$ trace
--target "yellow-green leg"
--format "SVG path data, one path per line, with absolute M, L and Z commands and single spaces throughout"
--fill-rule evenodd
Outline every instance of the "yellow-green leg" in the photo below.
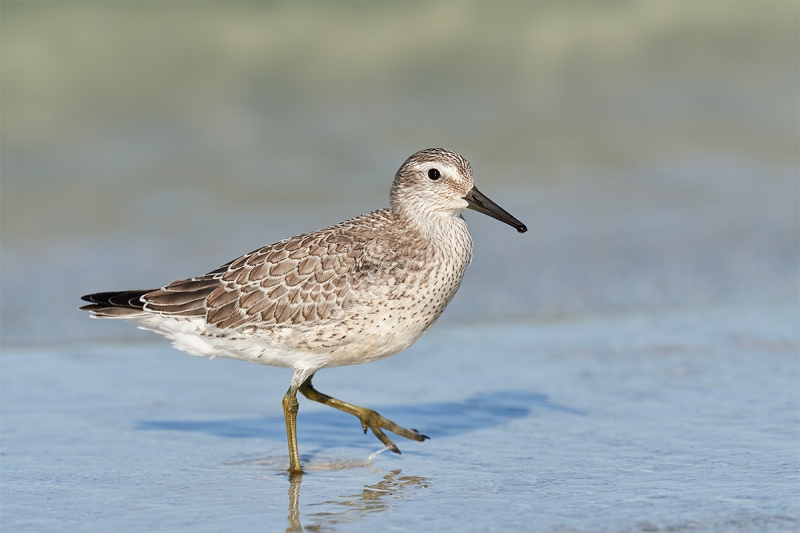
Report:
M 289 471 L 290 475 L 302 474 L 302 469 L 300 463 L 300 459 L 297 441 L 296 428 L 296 419 L 299 408 L 299 404 L 296 397 L 298 387 L 293 383 L 285 395 L 282 402 L 286 425 L 290 464 Z
M 421 442 L 429 438 L 414 429 L 406 429 L 389 420 L 372 410 L 350 404 L 327 395 L 316 390 L 312 384 L 313 373 L 300 385 L 298 390 L 309 399 L 335 408 L 357 417 L 361 422 L 362 428 L 365 434 L 369 428 L 375 435 L 387 448 L 396 453 L 401 453 L 395 443 L 384 434 L 383 429 L 409 439 Z M 289 428 L 289 420 L 287 416 L 287 433 Z M 290 437 L 290 455 L 292 446 Z M 286 398 L 284 398 L 284 406 L 286 406 Z M 295 440 L 295 453 L 296 451 L 296 438 Z M 293 398 L 296 396 L 296 389 Z

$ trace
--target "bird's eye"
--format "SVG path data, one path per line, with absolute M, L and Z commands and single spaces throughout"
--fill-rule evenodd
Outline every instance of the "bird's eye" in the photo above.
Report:
M 439 179 L 441 175 L 438 169 L 434 168 L 430 169 L 427 174 L 429 178 L 430 179 L 434 181 L 438 180 Z

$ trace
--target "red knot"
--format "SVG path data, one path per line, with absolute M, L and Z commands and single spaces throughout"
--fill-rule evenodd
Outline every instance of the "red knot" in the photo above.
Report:
M 471 166 L 461 155 L 441 148 L 421 150 L 407 159 L 396 173 L 390 192 L 390 208 L 376 210 L 328 228 L 292 237 L 250 252 L 206 274 L 173 282 L 159 289 L 104 292 L 81 297 L 91 303 L 81 308 L 100 318 L 121 318 L 139 323 L 141 327 L 164 335 L 179 349 L 198 356 L 231 358 L 295 370 L 289 389 L 283 399 L 291 474 L 302 473 L 296 435 L 297 391 L 312 400 L 357 416 L 365 433 L 369 428 L 390 451 L 401 452 L 383 430 L 420 442 L 429 438 L 413 429 L 405 429 L 372 410 L 353 405 L 317 391 L 312 385 L 313 374 L 323 368 L 365 363 L 396 354 L 413 344 L 438 318 L 457 291 L 472 254 L 472 241 L 461 212 L 468 208 L 488 215 L 525 233 L 527 227 L 480 192 L 473 183 Z

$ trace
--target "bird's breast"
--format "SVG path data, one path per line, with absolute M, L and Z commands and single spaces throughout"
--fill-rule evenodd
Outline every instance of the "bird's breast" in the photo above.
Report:
M 356 290 L 355 304 L 348 314 L 351 322 L 359 324 L 359 334 L 373 336 L 377 343 L 393 353 L 402 350 L 417 340 L 440 316 L 459 288 L 466 268 L 471 259 L 472 243 L 463 220 L 458 219 L 449 232 L 437 232 L 428 239 L 406 244 L 406 251 L 386 262 L 385 269 L 378 268 L 372 277 L 363 286 Z M 371 348 L 378 348 L 373 344 Z

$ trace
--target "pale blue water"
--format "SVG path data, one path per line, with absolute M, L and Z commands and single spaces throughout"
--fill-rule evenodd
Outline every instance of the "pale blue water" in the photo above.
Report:
M 449 3 L 421 4 L 6 3 L 2 3 L 2 150 L 0 274 L 0 528 L 4 531 L 450 531 L 797 531 L 800 527 L 800 168 L 798 6 L 793 3 Z M 424 443 L 397 441 L 404 455 L 383 454 L 367 461 L 380 444 L 347 415 L 301 400 L 298 440 L 310 473 L 291 485 L 280 401 L 291 375 L 285 370 L 189 357 L 130 324 L 93 321 L 77 309 L 81 293 L 153 286 L 207 271 L 261 245 L 385 206 L 393 171 L 416 149 L 439 145 L 459 150 L 471 161 L 481 190 L 528 225 L 525 235 L 473 212 L 465 213 L 475 242 L 475 257 L 458 295 L 439 323 L 408 352 L 374 364 L 322 371 L 314 381 L 322 391 L 370 408 L 432 437 Z
M 226 360 L 209 361 L 182 355 L 160 344 L 100 345 L 75 344 L 58 348 L 19 349 L 2 357 L 4 529 L 16 531 L 275 530 L 296 528 L 356 531 L 389 530 L 548 531 L 792 531 L 798 529 L 798 365 L 795 306 L 745 306 L 609 316 L 576 316 L 555 321 L 517 320 L 505 325 L 449 325 L 436 329 L 405 354 L 374 364 L 320 372 L 315 384 L 322 390 L 375 409 L 432 437 L 424 443 L 399 442 L 403 456 L 380 455 L 369 464 L 367 457 L 381 446 L 375 437 L 362 434 L 355 418 L 301 401 L 298 442 L 308 471 L 299 487 L 291 487 L 285 472 L 288 462 L 280 400 L 290 373 Z

